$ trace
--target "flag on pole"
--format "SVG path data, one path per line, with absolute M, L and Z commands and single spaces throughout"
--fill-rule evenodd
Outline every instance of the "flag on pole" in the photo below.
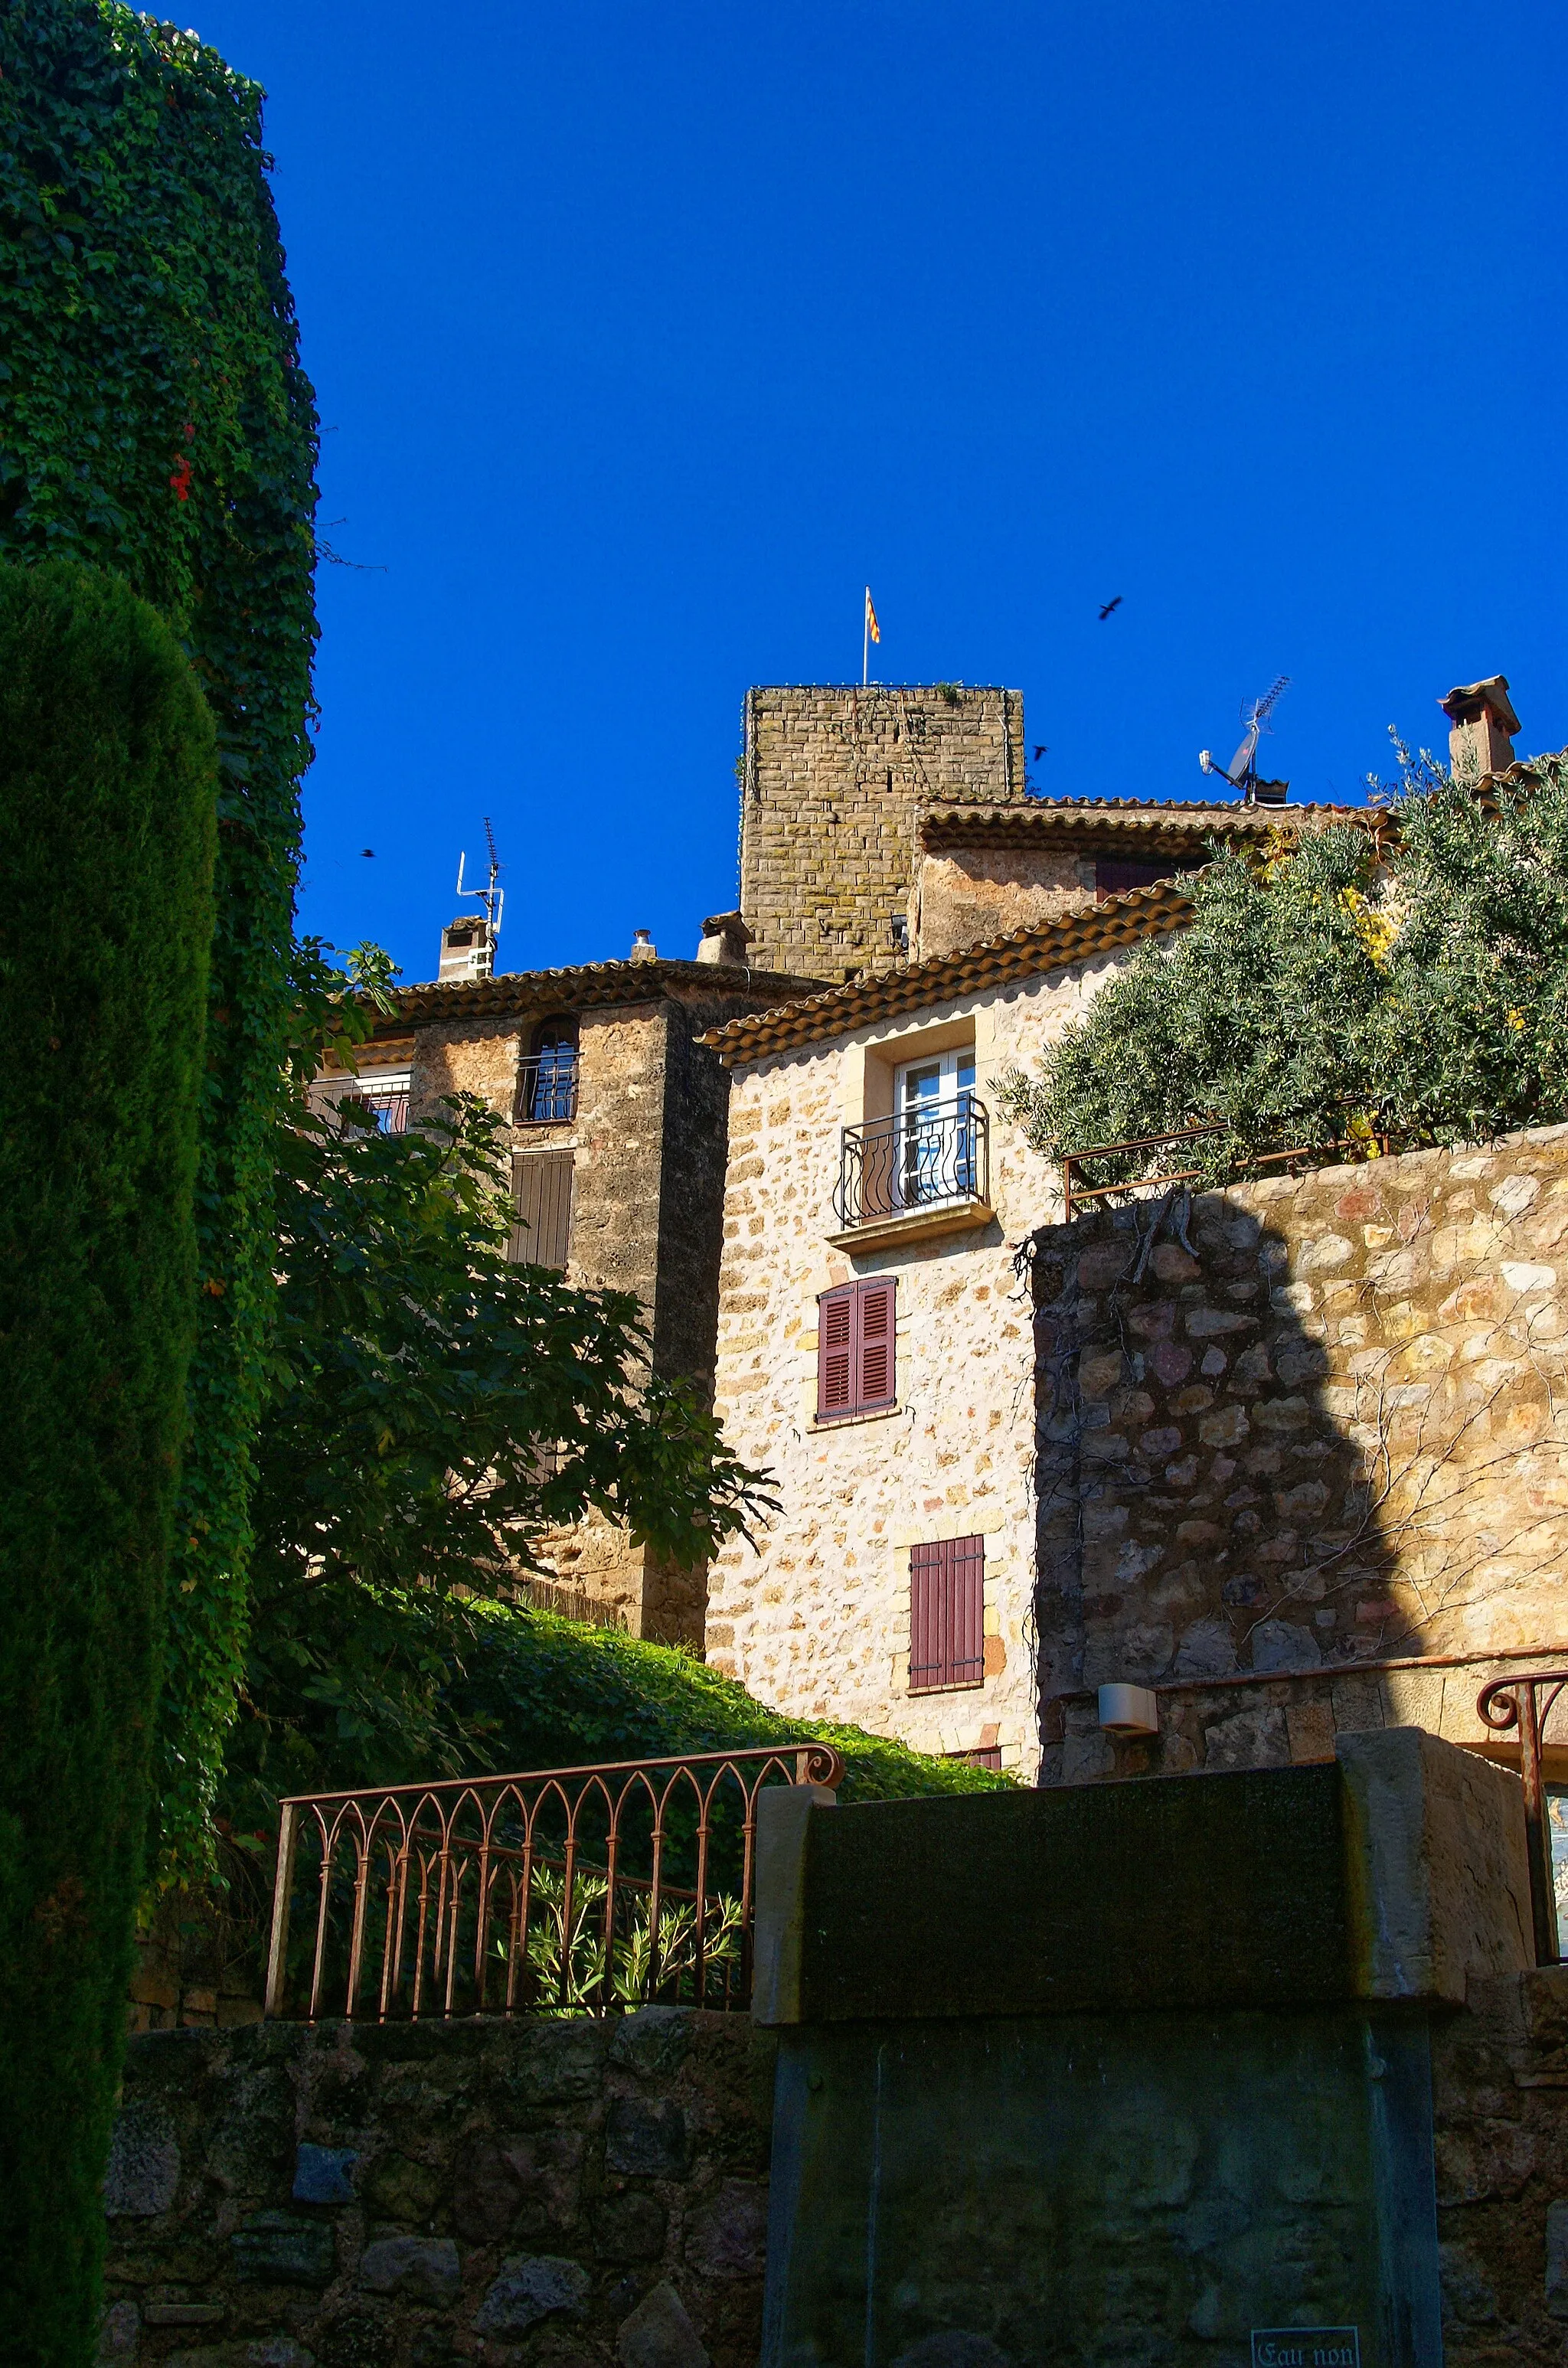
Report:
M 879 643 L 881 639 L 880 628 L 869 586 L 865 597 L 865 618 L 866 629 L 871 642 Z

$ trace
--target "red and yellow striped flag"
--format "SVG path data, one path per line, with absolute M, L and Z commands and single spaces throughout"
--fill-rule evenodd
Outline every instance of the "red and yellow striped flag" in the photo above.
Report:
M 871 641 L 880 644 L 881 636 L 879 625 L 869 588 L 867 586 L 865 599 L 865 618 L 866 629 Z

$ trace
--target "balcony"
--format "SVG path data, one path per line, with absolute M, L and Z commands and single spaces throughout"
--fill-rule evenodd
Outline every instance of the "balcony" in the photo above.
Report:
M 520 1126 L 570 1123 L 576 1116 L 577 1104 L 578 1053 L 574 1044 L 560 1043 L 519 1059 L 514 1123 Z
M 843 1129 L 839 1181 L 833 1201 L 842 1230 L 830 1237 L 833 1246 L 861 1252 L 906 1240 L 976 1229 L 989 1221 L 989 1121 L 984 1105 L 967 1090 L 939 1108 L 866 1122 Z
M 368 1080 L 337 1098 L 335 1106 L 340 1130 L 373 1128 L 382 1133 L 402 1134 L 408 1128 L 409 1086 L 380 1087 Z

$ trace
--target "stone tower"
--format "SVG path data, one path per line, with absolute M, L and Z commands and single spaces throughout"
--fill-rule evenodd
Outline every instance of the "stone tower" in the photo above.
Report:
M 916 815 L 926 806 L 968 802 L 1000 804 L 1025 799 L 1022 693 L 994 688 L 878 686 L 755 688 L 747 693 L 740 840 L 741 908 L 754 935 L 749 958 L 759 968 L 838 979 L 898 959 L 915 862 Z

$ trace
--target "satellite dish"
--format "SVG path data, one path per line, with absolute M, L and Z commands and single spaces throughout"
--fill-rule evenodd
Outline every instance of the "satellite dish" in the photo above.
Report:
M 1290 677 L 1280 676 L 1260 698 L 1243 710 L 1244 737 L 1228 768 L 1220 768 L 1208 749 L 1199 752 L 1200 769 L 1225 780 L 1230 785 L 1242 791 L 1247 803 L 1284 803 L 1282 784 L 1259 784 L 1256 773 L 1256 755 L 1260 735 L 1271 728 L 1266 719 L 1289 685 Z M 1259 794 L 1271 790 L 1273 795 Z

